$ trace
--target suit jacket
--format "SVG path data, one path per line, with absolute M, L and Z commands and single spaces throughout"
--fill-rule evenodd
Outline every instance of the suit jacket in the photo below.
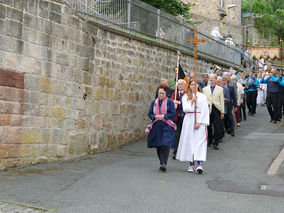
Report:
M 225 108 L 225 113 L 229 112 L 233 109 L 232 108 L 233 105 L 235 109 L 237 106 L 236 95 L 234 89 L 234 87 L 229 85 L 230 84 L 227 84 L 227 88 L 224 88 L 223 86 L 223 90 L 227 89 L 228 91 L 228 93 L 224 92 L 224 98 L 228 99 L 225 102 L 225 107 L 228 109 L 226 110 Z
M 221 113 L 225 113 L 224 108 L 224 99 L 223 88 L 219 86 L 216 85 L 214 91 L 212 95 L 211 89 L 211 85 L 207 85 L 203 90 L 203 91 L 207 98 L 208 104 L 210 107 L 210 114 L 212 110 L 212 104 L 214 104 L 214 105 Z

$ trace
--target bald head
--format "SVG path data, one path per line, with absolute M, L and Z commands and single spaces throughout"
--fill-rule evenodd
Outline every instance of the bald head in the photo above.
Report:
M 217 85 L 220 86 L 222 85 L 222 77 L 218 76 L 216 82 Z

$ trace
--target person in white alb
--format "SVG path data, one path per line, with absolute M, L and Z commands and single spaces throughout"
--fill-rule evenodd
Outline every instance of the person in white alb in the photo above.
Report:
M 183 107 L 183 111 L 185 114 L 178 149 L 176 159 L 180 161 L 186 161 L 190 163 L 189 168 L 186 170 L 189 172 L 195 172 L 194 161 L 197 161 L 198 166 L 197 166 L 196 170 L 200 175 L 203 171 L 202 164 L 206 160 L 207 150 L 207 127 L 209 124 L 209 109 L 207 99 L 205 95 L 199 92 L 196 93 L 195 97 L 194 93 L 196 85 L 198 90 L 198 82 L 197 84 L 194 79 L 189 82 L 189 86 L 187 94 L 183 95 L 182 99 Z M 197 107 L 196 112 L 196 122 L 195 119 L 195 102 Z

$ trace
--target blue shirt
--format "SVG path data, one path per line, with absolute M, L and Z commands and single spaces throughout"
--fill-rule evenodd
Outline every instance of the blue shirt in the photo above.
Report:
M 284 77 L 282 77 L 282 81 L 280 83 L 281 86 L 284 87 Z
M 212 95 L 213 94 L 215 87 L 216 86 L 210 86 L 211 90 Z
M 246 91 L 250 92 L 253 91 L 257 91 L 257 86 L 261 85 L 260 84 L 259 82 L 256 78 L 252 77 L 248 77 L 245 81 L 246 83 L 246 87 L 249 89 Z
M 267 84 L 267 92 L 270 93 L 276 93 L 280 92 L 281 87 L 280 89 L 281 84 L 280 82 L 280 78 L 277 76 L 272 75 L 272 76 L 269 77 L 264 79 L 263 78 L 259 81 L 262 83 Z

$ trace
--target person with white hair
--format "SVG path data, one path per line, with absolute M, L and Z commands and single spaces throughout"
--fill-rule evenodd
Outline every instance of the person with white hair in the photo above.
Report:
M 215 74 L 211 74 L 210 73 L 209 78 L 210 85 L 206 86 L 203 90 L 203 91 L 207 98 L 208 103 L 210 110 L 210 124 L 208 127 L 208 146 L 211 146 L 213 143 L 213 147 L 215 150 L 219 150 L 219 143 L 222 138 L 222 128 L 221 121 L 224 117 L 224 99 L 223 88 L 219 86 L 216 85 L 217 75 Z M 214 132 L 213 130 L 214 127 Z
M 232 75 L 231 78 L 231 80 L 236 82 L 237 84 L 237 91 L 236 95 L 237 103 L 237 110 L 235 112 L 237 126 L 240 126 L 240 107 L 241 105 L 244 101 L 244 90 L 242 84 L 238 82 L 238 79 L 236 75 Z

